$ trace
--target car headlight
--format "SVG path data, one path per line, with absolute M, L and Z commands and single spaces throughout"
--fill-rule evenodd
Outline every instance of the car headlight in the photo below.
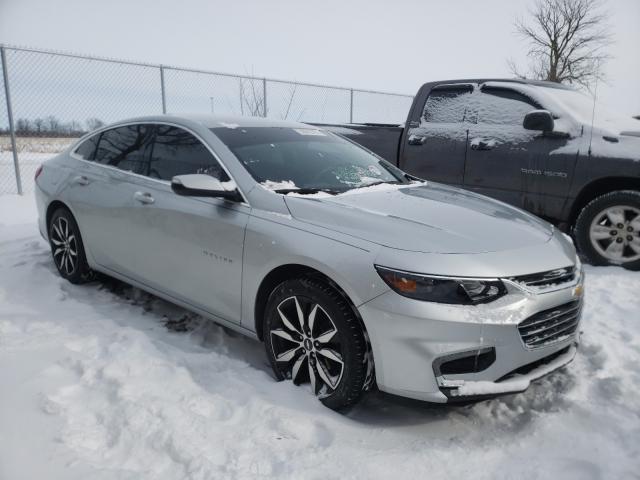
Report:
M 490 302 L 506 294 L 506 289 L 503 283 L 497 279 L 474 279 L 433 276 L 395 270 L 375 265 L 377 272 L 389 287 L 401 295 L 413 299 L 448 304 L 473 305 Z

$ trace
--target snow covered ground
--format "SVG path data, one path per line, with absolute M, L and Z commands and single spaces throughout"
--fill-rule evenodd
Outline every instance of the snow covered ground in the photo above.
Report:
M 0 196 L 0 479 L 126 479 L 319 478 L 464 478 L 485 479 L 528 478 L 611 479 L 640 478 L 640 275 L 617 268 L 587 268 L 587 300 L 582 326 L 583 342 L 576 360 L 568 367 L 536 383 L 525 393 L 461 407 L 430 405 L 371 393 L 346 417 L 324 408 L 307 389 L 273 381 L 261 344 L 229 332 L 179 308 L 123 284 L 108 282 L 77 286 L 62 281 L 55 272 L 48 248 L 37 232 L 35 207 L 31 197 Z

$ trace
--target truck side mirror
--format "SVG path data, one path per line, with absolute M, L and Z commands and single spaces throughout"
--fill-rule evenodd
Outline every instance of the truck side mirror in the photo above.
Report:
M 535 130 L 545 132 L 552 132 L 554 129 L 554 121 L 553 117 L 549 111 L 545 110 L 533 110 L 525 115 L 523 122 L 523 127 L 528 130 Z

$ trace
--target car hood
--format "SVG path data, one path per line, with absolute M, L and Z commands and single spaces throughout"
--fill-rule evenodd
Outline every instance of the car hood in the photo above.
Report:
M 355 190 L 336 196 L 285 196 L 286 203 L 293 217 L 300 221 L 322 227 L 391 248 L 426 253 L 485 253 L 520 248 L 549 241 L 553 234 L 552 226 L 516 208 L 495 200 L 463 190 L 433 183 L 416 186 L 385 186 L 393 188 L 378 189 L 374 187 Z

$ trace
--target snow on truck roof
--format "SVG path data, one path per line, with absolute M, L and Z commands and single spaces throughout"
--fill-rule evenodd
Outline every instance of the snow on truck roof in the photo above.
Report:
M 474 79 L 465 79 L 443 80 L 424 83 L 423 88 L 431 84 L 432 87 L 445 84 L 458 84 L 465 83 L 484 84 L 490 82 L 496 82 L 512 84 L 516 84 L 538 86 L 561 89 L 564 90 L 575 90 L 572 86 L 542 80 L 495 78 L 478 78 Z

